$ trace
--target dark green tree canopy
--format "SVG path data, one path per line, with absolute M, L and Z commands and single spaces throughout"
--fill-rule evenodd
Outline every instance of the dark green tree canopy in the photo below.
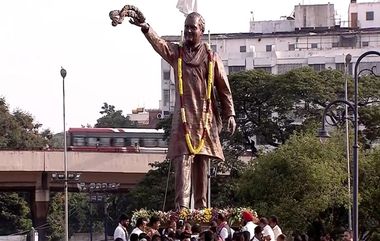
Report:
M 102 114 L 102 117 L 100 117 L 95 125 L 95 127 L 99 128 L 103 127 L 122 128 L 133 128 L 137 126 L 134 122 L 130 121 L 128 117 L 123 115 L 121 110 L 115 110 L 115 106 L 109 104 L 105 102 L 101 108 L 100 114 Z
M 42 125 L 38 123 L 35 123 L 33 118 L 30 114 L 25 112 L 21 110 L 17 110 L 10 112 L 9 108 L 4 98 L 0 98 L 0 149 L 13 149 L 26 150 L 41 149 L 45 147 L 49 142 L 52 137 L 52 133 L 48 129 L 42 131 L 40 130 Z
M 294 130 L 304 129 L 308 124 L 315 121 L 320 122 L 324 107 L 330 102 L 335 100 L 344 98 L 344 88 L 345 78 L 347 78 L 349 88 L 348 95 L 352 101 L 353 91 L 353 79 L 349 76 L 345 76 L 340 72 L 336 70 L 328 70 L 317 72 L 308 67 L 292 70 L 284 74 L 276 75 L 260 71 L 248 71 L 236 73 L 229 76 L 231 87 L 233 93 L 238 126 L 238 134 L 245 140 L 241 140 L 242 143 L 247 141 L 248 137 L 256 136 L 261 144 L 268 144 L 274 146 L 278 146 L 286 141 Z M 363 125 L 365 123 L 369 131 L 363 133 L 371 142 L 380 137 L 379 134 L 380 119 L 376 118 L 380 109 L 379 104 L 380 92 L 375 83 L 379 84 L 379 78 L 371 77 L 365 77 L 360 79 L 360 110 L 364 115 L 360 114 L 360 120 Z M 338 121 L 339 114 L 344 107 L 338 106 L 335 111 L 329 113 L 333 121 Z

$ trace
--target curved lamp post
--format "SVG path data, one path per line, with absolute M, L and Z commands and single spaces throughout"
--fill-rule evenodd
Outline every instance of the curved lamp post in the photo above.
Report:
M 64 184 L 65 204 L 65 241 L 69 241 L 68 232 L 68 174 L 67 153 L 67 142 L 66 129 L 65 108 L 65 78 L 67 74 L 67 72 L 62 66 L 60 72 L 60 73 L 63 80 L 63 123 L 64 143 L 64 172 L 65 180 Z
M 375 66 L 370 69 L 363 69 L 358 73 L 358 68 L 361 60 L 367 56 L 372 55 L 376 55 L 380 57 L 380 53 L 376 51 L 369 51 L 362 54 L 357 60 L 355 64 L 354 75 L 354 103 L 349 102 L 345 100 L 338 100 L 334 101 L 327 105 L 324 111 L 322 119 L 322 128 L 319 130 L 318 135 L 321 138 L 326 138 L 330 137 L 325 127 L 325 121 L 327 113 L 330 107 L 337 104 L 344 104 L 350 108 L 354 111 L 354 133 L 353 156 L 353 218 L 353 241 L 359 241 L 358 236 L 358 197 L 359 171 L 358 166 L 359 162 L 358 149 L 358 96 L 358 86 L 359 78 L 362 73 L 366 71 L 372 75 L 377 76 L 374 72 Z

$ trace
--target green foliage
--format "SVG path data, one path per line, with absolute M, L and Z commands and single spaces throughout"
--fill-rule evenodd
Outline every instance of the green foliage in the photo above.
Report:
M 156 129 L 163 129 L 164 131 L 164 135 L 163 140 L 165 140 L 169 141 L 170 137 L 171 127 L 172 119 L 173 115 L 172 114 L 168 117 L 164 118 L 157 123 Z
M 348 78 L 348 97 L 353 96 L 353 79 L 349 76 L 344 76 L 341 72 L 334 70 L 328 70 L 317 72 L 309 67 L 292 70 L 282 75 L 274 75 L 260 71 L 246 71 L 233 74 L 229 77 L 234 99 L 237 117 L 238 131 L 243 138 L 241 144 L 246 143 L 249 137 L 256 136 L 261 144 L 268 144 L 274 146 L 278 146 L 284 143 L 295 130 L 306 129 L 310 122 L 320 121 L 324 107 L 330 102 L 335 100 L 344 98 L 344 88 L 345 78 Z M 378 118 L 378 105 L 380 98 L 380 92 L 378 89 L 379 78 L 371 77 L 360 78 L 359 89 L 361 113 L 359 116 L 361 123 L 366 123 L 368 131 L 361 133 L 368 139 L 372 141 L 380 137 L 380 118 Z M 338 107 L 329 113 L 335 123 L 340 118 L 335 110 L 342 107 Z
M 30 215 L 30 209 L 28 204 L 24 198 L 17 193 L 0 193 L 0 235 L 7 235 L 15 233 L 27 231 L 31 229 L 32 225 L 32 221 Z
M 115 106 L 109 104 L 105 102 L 101 108 L 100 114 L 102 114 L 102 117 L 100 117 L 95 125 L 95 127 L 99 128 L 103 127 L 122 128 L 132 128 L 137 126 L 135 122 L 130 121 L 128 117 L 123 115 L 121 110 L 115 110 Z
M 90 225 L 92 220 L 93 226 L 93 230 L 99 232 L 103 231 L 102 219 L 103 217 L 103 205 L 98 205 L 89 203 L 88 193 L 69 193 L 69 237 L 74 233 L 90 232 Z M 50 228 L 49 233 L 49 239 L 53 241 L 56 240 L 62 240 L 64 236 L 64 224 L 65 220 L 64 211 L 64 193 L 56 193 L 52 195 L 49 207 L 48 223 Z
M 244 203 L 253 207 L 263 216 L 267 216 L 275 214 L 280 218 L 282 225 L 286 231 L 294 230 L 305 230 L 321 213 L 330 208 L 339 207 L 345 205 L 348 198 L 346 185 L 347 175 L 345 169 L 346 164 L 342 142 L 343 137 L 339 135 L 335 135 L 327 144 L 321 144 L 315 136 L 315 133 L 306 133 L 293 135 L 287 143 L 283 145 L 274 152 L 260 157 L 252 163 L 250 167 L 240 179 L 240 186 L 239 193 Z
M 7 104 L 4 98 L 0 98 L 0 149 L 12 149 L 25 150 L 42 149 L 48 144 L 51 137 L 52 136 L 50 130 L 40 131 L 41 124 L 35 123 L 32 116 L 28 113 L 24 112 L 20 110 L 16 110 L 12 113 L 10 112 Z
M 368 232 L 368 236 L 373 238 L 369 240 L 380 240 L 380 197 L 380 186 L 379 188 L 380 180 L 380 147 L 367 153 L 365 157 L 360 156 L 360 162 L 359 166 L 360 170 L 359 185 L 359 190 L 361 199 L 360 201 L 359 216 L 361 221 L 360 224 L 360 230 Z
M 169 167 L 170 165 L 169 181 L 165 210 L 169 210 L 174 209 L 174 168 L 172 164 L 170 164 L 169 160 L 166 160 L 162 162 L 156 162 L 151 164 L 152 168 L 145 176 L 141 182 L 128 194 L 129 205 L 127 210 L 129 214 L 134 210 L 142 208 L 156 210 L 162 210 L 163 206 L 166 187 L 166 183 L 168 175 Z

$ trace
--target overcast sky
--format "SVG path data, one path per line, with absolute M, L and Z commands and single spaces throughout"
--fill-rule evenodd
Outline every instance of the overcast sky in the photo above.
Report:
M 126 22 L 116 27 L 111 26 L 108 14 L 110 10 L 120 9 L 126 4 L 134 4 L 142 10 L 151 26 L 161 35 L 178 35 L 183 27 L 184 17 L 176 8 L 177 0 L 133 0 L 127 1 L 111 0 L 0 0 L 0 96 L 5 97 L 12 110 L 18 108 L 31 113 L 37 122 L 43 124 L 43 128 L 49 128 L 54 132 L 63 131 L 62 112 L 62 80 L 60 76 L 60 66 L 67 69 L 66 86 L 66 118 L 67 128 L 88 124 L 93 125 L 100 116 L 99 112 L 103 102 L 113 104 L 125 114 L 137 107 L 158 108 L 160 96 L 160 58 L 146 41 L 139 29 Z M 291 14 L 295 4 L 328 3 L 324 0 L 232 0 L 198 0 L 198 10 L 206 19 L 206 29 L 212 33 L 233 32 L 245 32 L 249 30 L 250 11 L 253 11 L 255 20 L 274 20 Z M 347 19 L 349 0 L 329 0 L 343 19 Z

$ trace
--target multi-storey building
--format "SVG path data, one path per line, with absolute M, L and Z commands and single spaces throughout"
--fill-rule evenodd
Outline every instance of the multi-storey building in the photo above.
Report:
M 216 51 L 223 61 L 225 69 L 228 74 L 244 70 L 258 69 L 277 74 L 281 74 L 293 69 L 305 66 L 309 66 L 318 71 L 330 68 L 344 71 L 345 55 L 352 54 L 352 64 L 363 52 L 380 48 L 380 18 L 374 17 L 380 14 L 380 3 L 358 3 L 352 0 L 349 7 L 349 27 L 345 27 L 335 17 L 334 4 L 306 5 L 296 5 L 293 15 L 281 20 L 271 21 L 250 21 L 250 32 L 242 33 L 211 34 L 211 48 Z M 162 98 L 160 104 L 164 117 L 174 110 L 175 96 L 174 73 L 169 64 L 162 60 Z M 362 68 L 375 65 L 380 69 L 380 59 L 375 57 L 366 59 L 367 63 L 361 64 Z M 179 36 L 164 36 L 166 40 L 175 42 L 179 40 Z M 351 63 L 348 70 L 352 75 L 353 69 Z

